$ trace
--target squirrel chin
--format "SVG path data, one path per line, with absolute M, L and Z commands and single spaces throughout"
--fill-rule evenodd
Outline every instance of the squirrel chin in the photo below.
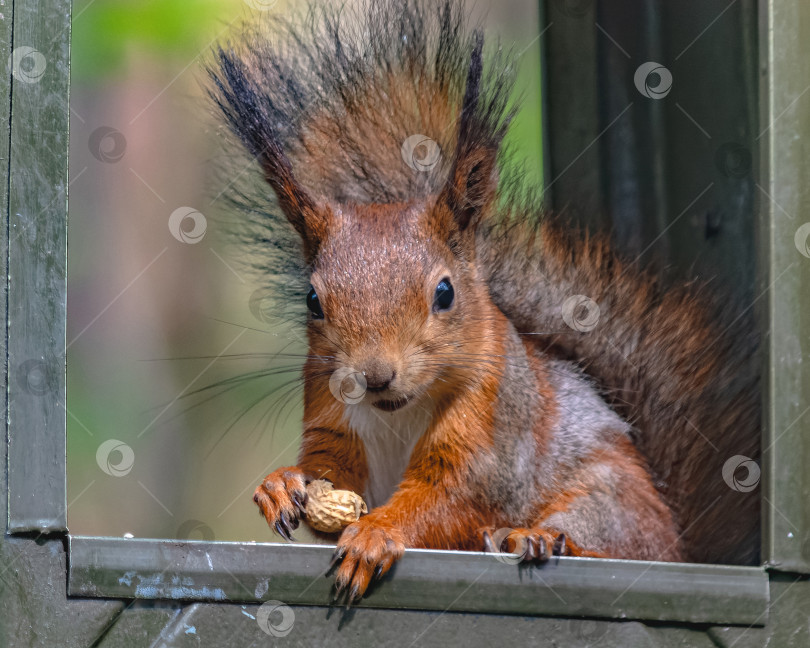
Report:
M 400 409 L 410 402 L 410 400 L 406 395 L 393 400 L 385 400 L 385 399 L 373 402 L 372 405 L 381 410 L 388 412 L 393 412 Z

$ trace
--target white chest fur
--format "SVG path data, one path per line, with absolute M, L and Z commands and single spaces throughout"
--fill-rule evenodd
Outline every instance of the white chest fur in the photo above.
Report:
M 389 413 L 380 411 L 368 404 L 362 402 L 356 405 L 345 405 L 345 418 L 349 426 L 360 438 L 364 445 L 369 473 L 369 477 L 364 497 L 370 509 L 385 503 L 394 491 L 401 480 L 415 445 L 428 427 L 432 413 L 422 403 L 414 403 L 400 411 Z

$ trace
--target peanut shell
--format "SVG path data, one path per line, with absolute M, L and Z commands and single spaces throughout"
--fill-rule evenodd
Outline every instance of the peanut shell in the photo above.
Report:
M 366 504 L 360 495 L 348 490 L 335 490 L 330 482 L 326 480 L 314 480 L 307 487 L 306 521 L 312 528 L 322 532 L 333 533 L 341 530 L 350 524 L 358 520 L 361 515 L 368 512 Z

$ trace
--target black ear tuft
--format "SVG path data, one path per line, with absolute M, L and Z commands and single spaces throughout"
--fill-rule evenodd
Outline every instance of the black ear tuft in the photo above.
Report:
M 460 123 L 458 142 L 468 141 L 474 137 L 474 130 L 480 117 L 476 114 L 478 110 L 483 69 L 483 63 L 482 59 L 484 38 L 481 30 L 476 30 L 473 35 L 473 49 L 471 54 Z
M 270 98 L 263 92 L 248 62 L 230 49 L 226 50 L 220 47 L 216 51 L 216 66 L 209 68 L 209 74 L 215 86 L 209 92 L 225 118 L 230 129 L 239 139 L 249 152 L 259 161 L 265 177 L 277 196 L 279 205 L 287 218 L 304 240 L 305 245 L 311 253 L 315 246 L 314 233 L 316 229 L 311 221 L 317 214 L 316 204 L 295 178 L 290 164 L 274 126 L 273 109 Z
M 448 201 L 457 225 L 460 230 L 465 230 L 471 225 L 476 223 L 489 203 L 494 199 L 497 188 L 498 177 L 496 161 L 497 155 L 497 149 L 479 148 L 467 153 L 457 160 L 451 178 L 450 191 L 448 191 Z
M 504 108 L 508 93 L 501 92 L 502 88 L 496 83 L 490 94 L 482 93 L 482 78 L 484 74 L 483 55 L 484 34 L 477 30 L 472 35 L 473 44 L 459 123 L 457 144 L 450 175 L 441 196 L 452 212 L 458 229 L 463 230 L 476 223 L 496 195 L 498 180 L 497 157 L 512 114 Z

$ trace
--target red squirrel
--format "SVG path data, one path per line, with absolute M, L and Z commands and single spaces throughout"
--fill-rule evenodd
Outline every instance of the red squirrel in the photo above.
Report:
M 515 57 L 499 45 L 485 49 L 482 31 L 471 23 L 458 0 L 370 0 L 360 11 L 313 3 L 303 18 L 265 17 L 235 43 L 219 47 L 211 67 L 211 93 L 228 127 L 255 162 L 275 195 L 275 209 L 251 211 L 256 255 L 297 255 L 309 348 L 304 369 L 304 417 L 298 465 L 274 470 L 256 489 L 254 499 L 270 526 L 288 539 L 303 517 L 307 482 L 321 478 L 365 496 L 370 512 L 345 528 L 336 540 L 336 586 L 350 601 L 362 596 L 372 580 L 385 574 L 408 547 L 482 551 L 517 550 L 526 561 L 546 561 L 552 554 L 649 560 L 751 563 L 758 557 L 758 493 L 734 491 L 723 479 L 723 464 L 735 455 L 758 459 L 759 400 L 755 334 L 746 316 L 723 307 L 703 282 L 667 286 L 649 271 L 613 252 L 607 234 L 581 232 L 544 210 L 503 141 L 517 104 L 513 96 Z M 353 373 L 366 385 L 359 398 L 337 398 L 329 379 Z M 298 245 L 281 245 L 280 217 L 298 234 Z

